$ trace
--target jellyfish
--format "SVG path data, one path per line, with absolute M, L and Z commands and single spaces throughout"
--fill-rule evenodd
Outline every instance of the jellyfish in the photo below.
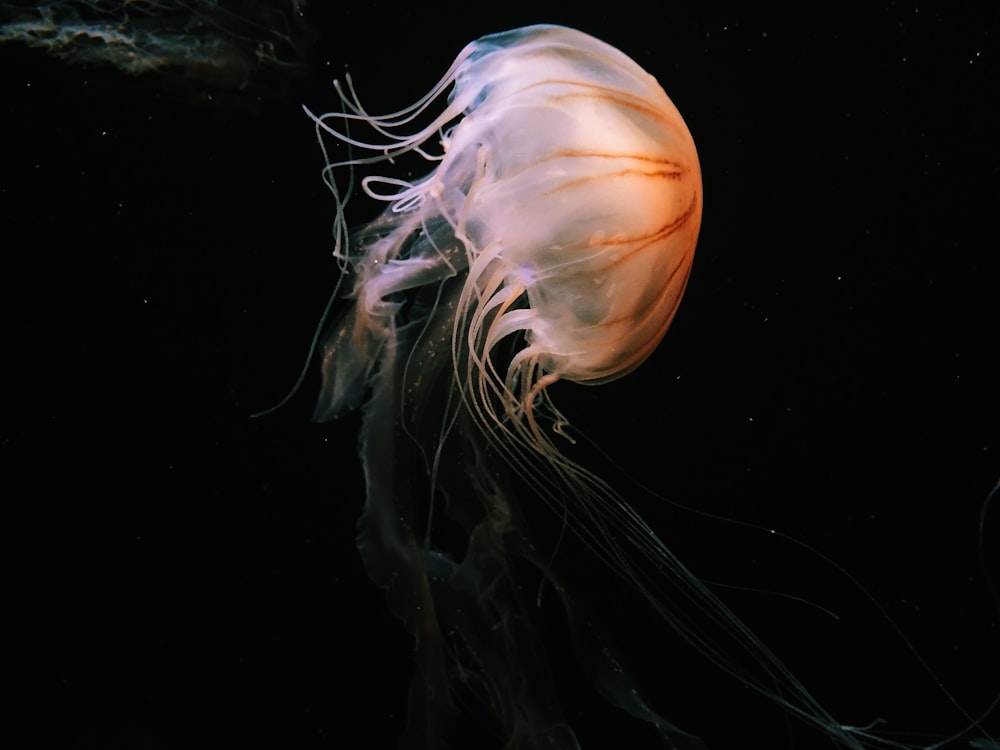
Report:
M 720 670 L 844 748 L 865 747 L 869 730 L 841 725 L 717 596 L 683 564 L 618 489 L 566 453 L 576 438 L 554 395 L 561 381 L 597 386 L 628 375 L 659 345 L 676 314 L 690 274 L 703 211 L 702 177 L 694 140 L 677 108 L 654 78 L 621 51 L 578 30 L 539 24 L 487 36 L 466 46 L 438 83 L 412 105 L 387 115 L 369 114 L 349 78 L 335 84 L 342 108 L 312 116 L 327 166 L 322 174 L 335 203 L 334 247 L 347 309 L 333 315 L 319 347 L 323 383 L 314 417 L 327 422 L 360 408 L 363 416 L 359 449 L 368 491 L 356 539 L 368 573 L 415 641 L 405 747 L 463 746 L 455 740 L 468 716 L 500 746 L 514 748 L 577 748 L 581 740 L 560 703 L 557 679 L 537 616 L 540 607 L 559 608 L 580 667 L 599 695 L 659 733 L 669 747 L 698 748 L 701 741 L 661 715 L 623 666 L 619 648 L 568 581 L 562 537 L 570 537 L 644 602 L 661 624 Z M 357 187 L 385 210 L 367 225 L 349 229 L 346 207 Z M 420 178 L 367 174 L 355 185 L 355 171 L 425 159 L 434 169 Z M 539 538 L 525 519 L 542 508 L 554 536 Z

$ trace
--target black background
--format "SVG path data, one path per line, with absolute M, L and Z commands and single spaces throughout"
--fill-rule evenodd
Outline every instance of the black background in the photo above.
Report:
M 977 547 L 980 513 L 1000 470 L 996 216 L 1000 170 L 996 9 L 989 2 L 945 11 L 910 3 L 871 3 L 863 13 L 661 8 L 658 19 L 627 3 L 570 11 L 554 5 L 400 9 L 365 1 L 338 9 L 307 6 L 311 38 L 300 41 L 306 72 L 241 92 L 154 74 L 131 78 L 110 67 L 73 66 L 12 43 L 0 50 L 4 158 L 0 174 L 3 393 L 0 454 L 4 487 L 8 647 L 31 747 L 394 747 L 404 718 L 411 645 L 362 569 L 352 537 L 365 492 L 355 449 L 358 418 L 323 426 L 309 422 L 316 374 L 288 406 L 263 420 L 247 416 L 278 401 L 294 381 L 337 273 L 330 255 L 332 203 L 320 180 L 321 156 L 302 103 L 317 111 L 337 105 L 330 81 L 348 68 L 370 112 L 397 110 L 427 90 L 466 42 L 490 32 L 543 21 L 578 27 L 622 49 L 657 77 L 684 115 L 700 149 L 706 210 L 693 275 L 678 318 L 655 356 L 625 380 L 592 390 L 559 384 L 552 395 L 574 424 L 598 441 L 633 478 L 673 501 L 760 528 L 711 523 L 648 500 L 640 508 L 694 573 L 738 589 L 719 591 L 842 722 L 861 725 L 881 716 L 923 745 L 962 729 L 964 721 L 921 668 L 916 653 L 968 712 L 983 712 L 999 690 L 1000 634 Z M 652 705 L 714 748 L 815 746 L 674 643 L 642 608 L 613 616 Z M 592 719 L 586 694 L 566 705 L 586 747 L 658 747 L 654 733 L 638 722 Z M 364 222 L 376 209 L 358 200 L 350 218 Z M 995 507 L 985 526 L 987 546 L 997 544 Z M 774 528 L 804 547 L 761 531 Z M 995 711 L 986 726 L 1000 735 Z

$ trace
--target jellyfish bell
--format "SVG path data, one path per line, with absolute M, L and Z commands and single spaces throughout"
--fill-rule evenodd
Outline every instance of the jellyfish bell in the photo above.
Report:
M 354 290 L 362 307 L 353 341 L 357 344 L 374 328 L 386 332 L 396 311 L 383 303 L 393 294 L 466 269 L 469 273 L 458 303 L 455 347 L 469 347 L 466 396 L 491 386 L 502 388 L 505 415 L 531 414 L 531 406 L 542 387 L 560 379 L 595 385 L 623 376 L 645 360 L 661 340 L 676 311 L 689 274 L 701 218 L 701 174 L 693 140 L 678 111 L 654 78 L 617 49 L 573 29 L 551 26 L 536 26 L 486 37 L 467 46 L 438 85 L 412 107 L 386 117 L 367 116 L 353 92 L 343 100 L 351 113 L 331 113 L 315 119 L 323 131 L 369 154 L 330 167 L 391 159 L 441 137 L 438 169 L 416 183 L 368 177 L 363 184 L 369 195 L 391 202 L 389 215 L 338 255 L 356 275 Z M 324 373 L 329 379 L 316 415 L 323 419 L 343 411 L 345 366 L 330 361 L 330 352 L 343 353 L 345 348 L 327 345 Z M 501 381 L 486 383 L 498 374 L 491 353 L 500 339 L 521 333 L 526 345 L 509 363 Z M 413 134 L 400 134 L 452 85 L 446 108 L 430 123 Z M 382 142 L 361 142 L 335 126 L 359 120 L 385 138 Z M 371 189 L 379 181 L 400 188 L 388 195 Z M 413 247 L 412 232 L 424 232 Z M 357 402 L 356 387 L 347 402 Z

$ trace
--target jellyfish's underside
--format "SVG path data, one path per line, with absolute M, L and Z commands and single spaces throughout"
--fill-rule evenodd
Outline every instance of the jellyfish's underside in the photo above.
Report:
M 672 747 L 701 747 L 701 743 L 654 712 L 619 666 L 612 646 L 563 582 L 558 542 L 533 539 L 524 512 L 547 506 L 561 532 L 572 535 L 661 617 L 664 625 L 722 670 L 845 747 L 864 747 L 864 732 L 838 725 L 763 644 L 683 565 L 612 486 L 562 454 L 556 444 L 567 424 L 547 394 L 558 379 L 594 385 L 626 375 L 656 347 L 674 316 L 688 277 L 701 218 L 701 175 L 694 143 L 680 115 L 655 80 L 621 52 L 582 33 L 561 27 L 534 26 L 484 38 L 466 47 L 436 88 L 410 108 L 381 118 L 366 113 L 350 85 L 340 93 L 346 111 L 314 117 L 320 135 L 351 146 L 351 157 L 329 161 L 326 179 L 337 201 L 336 248 L 354 303 L 332 326 L 322 346 L 323 387 L 315 418 L 329 420 L 364 404 L 360 449 L 368 491 L 357 540 L 367 569 L 415 640 L 416 662 L 405 747 L 443 747 L 470 697 L 491 720 L 498 747 L 576 748 L 580 743 L 562 711 L 536 623 L 539 581 L 548 589 L 545 606 L 562 608 L 577 653 L 596 689 L 612 703 L 652 725 Z M 345 230 L 343 207 L 350 194 L 336 182 L 341 170 L 394 159 L 412 151 L 439 163 L 424 179 L 365 178 L 364 191 L 390 204 L 381 217 L 354 232 Z M 446 107 L 433 118 L 425 114 L 453 84 Z M 444 153 L 428 152 L 439 139 Z

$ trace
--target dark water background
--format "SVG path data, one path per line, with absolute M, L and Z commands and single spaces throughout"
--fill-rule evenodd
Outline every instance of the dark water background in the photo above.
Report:
M 368 580 L 353 544 L 364 490 L 356 453 L 357 417 L 326 426 L 309 423 L 315 376 L 287 408 L 263 420 L 247 416 L 281 399 L 297 373 L 337 272 L 330 256 L 332 205 L 319 177 L 322 160 L 301 103 L 317 111 L 337 106 L 330 80 L 348 67 L 370 112 L 404 107 L 434 83 L 465 43 L 487 33 L 540 21 L 575 26 L 619 47 L 657 77 L 687 119 L 703 160 L 706 209 L 693 275 L 680 313 L 657 354 L 626 380 L 594 390 L 561 385 L 553 395 L 572 421 L 602 444 L 632 476 L 672 500 L 789 535 L 828 557 L 858 580 L 970 714 L 983 711 L 1000 689 L 1000 631 L 977 549 L 981 508 L 1000 471 L 996 216 L 1000 180 L 996 9 L 986 4 L 945 11 L 906 3 L 873 3 L 863 14 L 665 9 L 665 22 L 643 21 L 630 6 L 561 11 L 558 4 L 400 11 L 363 1 L 340 9 L 308 7 L 297 72 L 253 79 L 243 92 L 215 81 L 69 64 L 18 44 L 0 47 L 0 99 L 5 147 L 0 179 L 3 392 L 0 453 L 7 518 L 6 614 L 18 705 L 35 747 L 393 747 L 404 719 L 411 645 Z M 886 716 L 891 727 L 945 736 L 964 723 L 865 595 L 816 555 L 764 533 L 701 521 L 646 500 L 640 506 L 670 546 L 700 576 L 743 588 L 723 595 L 842 721 L 859 725 Z M 660 713 L 719 748 L 789 746 L 784 724 L 664 635 L 655 619 L 637 607 L 610 618 L 633 658 L 638 681 Z M 599 713 L 584 686 L 566 700 L 586 747 L 658 747 L 649 728 Z M 614 601 L 614 583 L 580 562 L 595 599 Z M 999 541 L 996 507 L 985 528 L 988 547 Z M 359 201 L 350 208 L 355 221 L 369 219 L 375 209 Z

